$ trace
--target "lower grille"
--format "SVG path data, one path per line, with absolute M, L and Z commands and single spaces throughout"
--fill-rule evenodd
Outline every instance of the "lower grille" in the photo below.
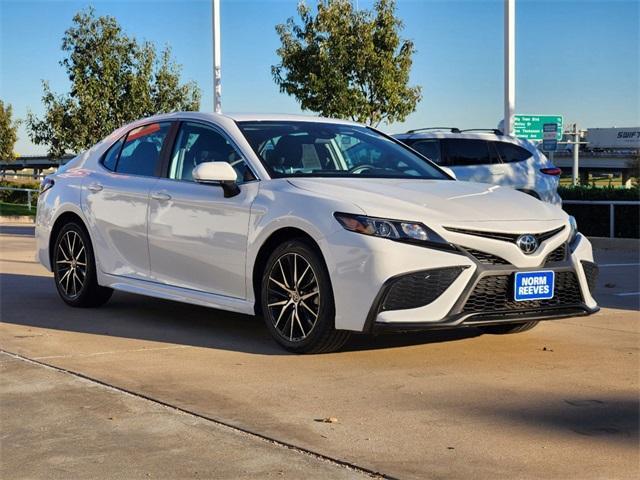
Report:
M 566 244 L 562 244 L 551 252 L 547 257 L 545 261 L 545 264 L 564 261 L 566 257 Z
M 599 270 L 598 266 L 594 263 L 586 261 L 581 261 L 581 262 L 585 275 L 589 289 L 592 295 L 595 291 Z
M 440 269 L 427 270 L 404 275 L 393 280 L 388 289 L 381 306 L 381 310 L 396 310 L 416 308 L 427 305 L 432 302 L 437 298 L 447 289 L 466 267 L 449 267 Z
M 554 297 L 553 299 L 517 302 L 513 300 L 512 292 L 512 275 L 502 275 L 488 276 L 481 278 L 463 307 L 463 313 L 500 311 L 535 310 L 541 308 L 558 307 L 581 304 L 583 299 L 575 272 L 566 271 L 564 272 L 556 272 L 555 279 Z

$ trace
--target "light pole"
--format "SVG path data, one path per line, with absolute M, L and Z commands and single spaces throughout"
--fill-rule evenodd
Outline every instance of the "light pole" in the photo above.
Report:
M 215 113 L 221 113 L 221 61 L 220 38 L 220 0 L 212 0 L 212 20 L 213 42 L 213 103 Z
M 513 135 L 513 117 L 515 109 L 515 0 L 504 0 L 504 120 L 503 124 L 504 134 L 509 135 Z

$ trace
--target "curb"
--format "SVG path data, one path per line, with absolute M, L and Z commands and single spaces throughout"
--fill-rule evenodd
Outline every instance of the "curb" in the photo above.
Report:
M 0 216 L 0 223 L 27 224 L 35 224 L 35 216 L 30 216 L 24 215 L 22 216 Z
M 637 251 L 640 250 L 640 239 L 626 238 L 619 238 L 597 237 L 588 237 L 593 247 L 596 248 L 608 250 L 608 249 L 627 250 L 633 250 Z

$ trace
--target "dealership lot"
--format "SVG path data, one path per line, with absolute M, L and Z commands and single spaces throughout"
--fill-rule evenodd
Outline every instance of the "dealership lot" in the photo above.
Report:
M 0 330 L 1 364 L 2 478 L 50 476 L 113 477 L 241 476 L 299 478 L 304 470 L 318 478 L 352 478 L 372 472 L 403 478 L 517 477 L 522 478 L 636 478 L 640 473 L 638 450 L 638 395 L 640 364 L 639 265 L 637 245 L 622 249 L 599 248 L 596 256 L 602 266 L 597 298 L 605 308 L 595 316 L 545 323 L 530 332 L 511 336 L 482 335 L 474 330 L 354 338 L 342 353 L 308 356 L 293 356 L 276 347 L 259 319 L 170 302 L 117 293 L 105 307 L 95 310 L 70 309 L 59 300 L 49 274 L 33 260 L 34 241 L 29 227 L 14 226 L 0 229 L 0 263 L 2 306 Z

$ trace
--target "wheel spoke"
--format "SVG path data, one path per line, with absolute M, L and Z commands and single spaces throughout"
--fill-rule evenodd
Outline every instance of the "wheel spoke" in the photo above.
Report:
M 66 254 L 62 246 L 63 242 L 60 242 L 59 246 L 58 247 L 58 251 L 63 254 L 64 259 L 70 261 L 70 259 Z
M 277 328 L 284 314 L 288 307 L 289 307 L 290 303 L 288 302 L 281 310 L 277 320 L 276 321 L 274 325 Z
M 71 269 L 68 269 L 64 275 L 60 278 L 59 282 L 62 286 L 62 282 L 64 282 L 67 277 L 71 274 Z M 66 292 L 66 289 L 65 290 Z
M 297 254 L 293 254 L 293 280 L 292 285 L 294 289 L 297 285 L 297 278 L 298 280 L 297 273 Z
M 272 307 L 276 306 L 285 305 L 289 303 L 289 300 L 283 300 L 281 301 L 280 301 L 268 304 L 268 307 Z
M 301 301 L 300 303 L 304 308 L 308 310 L 309 314 L 310 312 L 317 320 L 317 313 L 312 310 L 304 301 Z
M 82 289 L 83 283 L 82 281 L 75 271 L 73 272 L 74 280 L 74 287 L 75 285 L 75 281 L 76 279 L 79 285 L 80 286 L 78 290 Z
M 72 270 L 69 270 L 67 273 L 66 277 L 65 290 L 66 293 L 69 294 L 69 282 L 72 277 L 71 274 Z
M 293 309 L 291 314 L 290 323 L 290 332 L 289 339 L 292 340 L 293 340 L 293 328 L 294 322 L 293 322 L 295 314 L 295 309 Z
M 289 289 L 287 286 L 276 280 L 271 276 L 270 275 L 269 280 L 274 283 L 281 288 L 286 291 L 289 291 Z
M 68 252 L 71 258 L 73 258 L 73 250 L 70 237 L 70 233 L 67 233 L 65 237 L 66 237 L 68 249 Z
M 311 268 L 309 264 L 307 264 L 307 266 L 298 280 L 297 279 L 296 287 L 299 288 L 301 283 L 304 278 L 306 274 L 310 269 Z
M 301 300 L 303 301 L 309 298 L 318 294 L 319 294 L 319 290 L 317 289 L 313 291 L 300 296 Z
M 295 318 L 297 322 L 302 334 L 302 338 L 306 337 L 307 334 L 306 333 L 303 328 L 298 314 L 298 310 L 296 306 L 295 313 Z
M 286 277 L 283 266 L 282 267 L 281 259 L 278 260 L 278 265 L 279 265 L 283 281 L 284 281 L 285 288 L 288 290 L 290 289 L 289 284 Z

